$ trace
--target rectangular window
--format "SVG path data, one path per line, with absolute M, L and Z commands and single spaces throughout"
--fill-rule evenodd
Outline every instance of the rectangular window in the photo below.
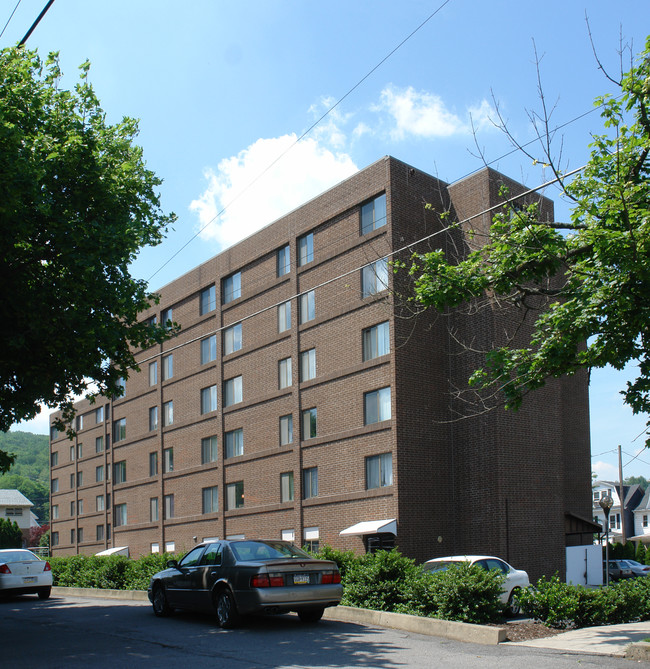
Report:
M 83 444 L 78 444 L 77 447 L 77 458 L 80 459 L 83 457 Z
M 278 364 L 278 377 L 279 389 L 290 387 L 292 384 L 292 369 L 291 358 L 287 358 L 279 361 Z
M 103 541 L 104 539 L 104 529 L 105 531 L 104 525 L 97 525 L 96 528 L 96 541 Z
M 201 363 L 202 365 L 216 360 L 216 354 L 217 340 L 216 335 L 212 335 L 202 340 L 201 341 Z
M 70 514 L 69 514 L 72 518 L 75 514 L 75 501 L 71 501 L 70 504 Z
M 115 527 L 127 525 L 127 507 L 126 503 L 114 505 L 113 523 Z
M 174 469 L 173 448 L 164 448 L 163 451 L 163 473 L 168 473 L 173 471 Z
M 244 485 L 243 480 L 226 485 L 226 510 L 231 510 L 244 507 Z
M 300 324 L 303 324 L 312 320 L 315 319 L 315 291 L 313 290 L 300 295 L 299 318 Z
M 285 275 L 290 272 L 290 245 L 285 246 L 277 251 L 277 276 L 280 277 Z
M 116 388 L 118 391 L 117 396 L 120 397 L 124 397 L 125 395 L 125 379 L 123 378 L 119 378 L 116 382 Z
M 318 495 L 318 467 L 312 467 L 303 470 L 303 498 L 307 499 L 319 496 Z
M 317 412 L 316 407 L 302 411 L 302 440 L 313 438 L 317 436 Z
M 53 441 L 57 439 L 58 437 L 58 429 L 57 431 L 56 427 L 50 427 L 50 439 Z
M 100 466 L 96 466 L 96 482 L 100 482 L 104 480 L 104 466 L 102 465 L 98 465 Z
M 201 461 L 203 465 L 211 462 L 216 462 L 218 458 L 218 441 L 216 435 L 201 439 Z
M 51 466 L 53 467 L 58 465 L 58 452 L 52 452 L 51 455 Z
M 77 472 L 77 486 L 79 487 L 83 485 L 83 472 L 81 471 L 79 472 Z
M 96 424 L 100 424 L 104 422 L 104 407 L 102 406 L 103 407 L 99 407 L 95 410 L 95 414 Z
M 304 530 L 304 541 L 303 548 L 308 551 L 313 552 L 318 552 L 319 548 L 319 527 L 306 527 Z
M 385 453 L 383 454 L 367 457 L 365 458 L 366 471 L 366 488 L 371 489 L 393 485 L 392 468 L 392 453 Z
M 83 528 L 79 528 L 78 531 L 78 542 L 81 543 L 84 541 L 84 530 Z
M 362 287 L 362 297 L 365 298 L 380 292 L 388 288 L 388 262 L 385 257 L 363 267 L 361 271 Z
M 173 324 L 173 315 L 172 308 L 167 308 L 162 311 L 161 316 L 161 323 L 166 329 L 170 329 Z
M 288 301 L 278 305 L 278 332 L 283 332 L 289 330 L 291 327 L 291 303 L 292 302 Z
M 159 501 L 158 497 L 150 498 L 150 522 L 159 522 Z
M 150 362 L 148 367 L 149 373 L 149 386 L 153 386 L 157 385 L 158 381 L 158 365 L 157 361 Z
M 163 403 L 163 426 L 167 426 L 172 425 L 174 420 L 173 407 L 173 401 L 170 401 Z
M 104 451 L 104 436 L 100 436 L 95 438 L 95 445 L 96 453 L 100 453 Z
M 155 315 L 150 317 L 145 320 L 146 325 L 151 326 L 149 327 L 156 325 L 157 323 L 157 316 Z
M 232 301 L 241 297 L 241 273 L 237 272 L 223 279 L 223 304 L 227 304 Z
M 279 420 L 280 430 L 280 445 L 284 445 L 289 444 L 293 442 L 293 418 L 292 414 L 288 414 L 290 415 L 281 416 Z
M 83 430 L 84 416 L 79 414 L 76 418 L 76 427 L 77 431 L 79 431 Z
M 230 431 L 225 433 L 225 447 L 226 451 L 225 456 L 227 458 L 243 455 L 244 450 L 243 437 L 243 429 L 241 428 L 236 430 Z
M 113 468 L 113 476 L 115 484 L 122 483 L 126 482 L 126 461 L 125 460 L 118 462 L 114 463 Z
M 52 532 L 51 535 L 51 540 L 52 546 L 58 546 L 59 544 L 59 532 Z
M 51 516 L 52 520 L 58 520 L 59 518 L 59 506 L 60 505 L 56 504 L 51 506 Z
M 389 321 L 384 322 L 363 330 L 362 334 L 363 356 L 363 360 L 366 361 L 388 354 L 390 349 L 389 338 Z
M 387 221 L 386 210 L 386 195 L 382 194 L 373 200 L 361 206 L 361 234 L 364 235 L 385 225 Z
M 238 376 L 225 381 L 224 394 L 224 406 L 226 407 L 243 402 L 242 376 Z
M 154 451 L 149 453 L 149 475 L 153 477 L 158 474 L 158 452 Z
M 163 357 L 162 360 L 162 377 L 163 381 L 167 380 L 173 377 L 173 353 Z
M 294 477 L 293 472 L 285 472 L 280 475 L 281 491 L 281 501 L 284 502 L 294 501 Z
M 302 382 L 304 382 L 315 378 L 316 374 L 316 352 L 315 348 L 300 353 L 300 377 Z
M 174 494 L 164 495 L 164 519 L 170 519 L 174 517 Z
M 216 294 L 215 285 L 212 285 L 207 288 L 202 290 L 200 294 L 200 315 L 203 315 L 212 311 L 216 310 Z
M 97 495 L 96 498 L 96 511 L 104 511 L 105 508 L 104 503 L 104 496 L 102 495 Z
M 202 489 L 202 514 L 218 512 L 219 508 L 218 499 L 218 486 L 213 486 Z
M 648 527 L 648 515 L 643 515 L 643 519 L 642 524 L 643 522 L 643 527 Z
M 217 410 L 217 386 L 215 385 L 201 389 L 201 414 L 205 414 Z
M 298 239 L 298 265 L 301 266 L 313 261 L 314 257 L 313 240 L 313 233 L 310 233 Z
M 75 529 L 71 529 L 70 532 L 70 543 L 73 544 L 75 543 Z
M 242 323 L 238 323 L 232 326 L 231 326 L 224 330 L 223 338 L 224 354 L 225 356 L 242 349 Z
M 74 461 L 76 456 L 76 450 L 74 446 L 75 445 L 71 446 L 70 447 L 70 461 Z
M 158 426 L 158 407 L 154 406 L 149 409 L 149 431 L 153 431 L 157 430 Z
M 122 418 L 117 420 L 113 422 L 113 442 L 116 443 L 126 439 L 126 418 Z
M 83 513 L 83 500 L 78 500 L 77 505 L 77 513 L 78 515 L 82 515 Z
M 58 478 L 56 478 L 51 480 L 51 492 L 56 494 L 59 490 L 59 482 Z
M 71 473 L 70 476 L 70 488 L 73 489 L 74 489 L 75 485 L 75 477 L 74 473 Z
M 391 390 L 389 386 L 378 390 L 365 393 L 364 398 L 365 422 L 366 425 L 382 421 L 391 419 Z

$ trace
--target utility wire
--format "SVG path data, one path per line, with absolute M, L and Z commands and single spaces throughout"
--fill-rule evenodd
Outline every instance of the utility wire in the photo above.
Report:
M 4 33 L 15 13 L 21 3 L 22 0 L 18 0 L 18 1 L 12 12 L 0 33 L 0 37 L 1 39 Z
M 32 33 L 45 15 L 51 6 L 54 2 L 54 0 L 48 0 L 48 2 L 25 35 L 21 40 L 17 46 L 23 46 Z

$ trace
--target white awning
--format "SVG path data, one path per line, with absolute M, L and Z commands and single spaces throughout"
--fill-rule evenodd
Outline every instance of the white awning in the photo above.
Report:
M 395 535 L 397 530 L 396 519 L 385 519 L 387 520 L 366 521 L 360 522 L 352 526 L 347 528 L 340 532 L 340 536 L 347 535 L 365 535 L 383 533 L 389 533 Z
M 640 542 L 645 544 L 650 543 L 650 534 L 640 534 L 642 535 L 637 535 L 630 537 L 628 537 L 628 541 L 640 541 Z
M 121 547 L 110 548 L 103 551 L 97 553 L 96 556 L 107 556 L 117 554 L 122 555 L 129 556 L 129 546 Z

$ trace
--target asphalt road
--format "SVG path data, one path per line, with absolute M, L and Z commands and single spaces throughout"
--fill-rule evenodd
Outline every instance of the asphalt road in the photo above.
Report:
M 27 666 L 45 668 L 95 667 L 99 668 L 169 666 L 175 667 L 244 669 L 249 668 L 316 668 L 375 667 L 389 669 L 443 667 L 453 669 L 493 668 L 498 669 L 585 667 L 630 668 L 630 660 L 508 645 L 484 646 L 407 633 L 401 631 L 326 620 L 312 625 L 303 625 L 295 615 L 250 619 L 238 630 L 220 630 L 211 616 L 179 612 L 171 618 L 157 619 L 148 603 L 76 597 L 54 597 L 44 602 L 31 595 L 0 601 L 0 668 Z

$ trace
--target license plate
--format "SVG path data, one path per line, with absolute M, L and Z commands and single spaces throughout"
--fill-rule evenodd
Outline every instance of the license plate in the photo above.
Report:
M 309 575 L 307 574 L 295 574 L 294 577 L 294 584 L 309 584 Z
M 37 578 L 35 576 L 32 576 L 28 577 L 23 577 L 23 582 L 26 583 L 33 583 L 37 582 Z

